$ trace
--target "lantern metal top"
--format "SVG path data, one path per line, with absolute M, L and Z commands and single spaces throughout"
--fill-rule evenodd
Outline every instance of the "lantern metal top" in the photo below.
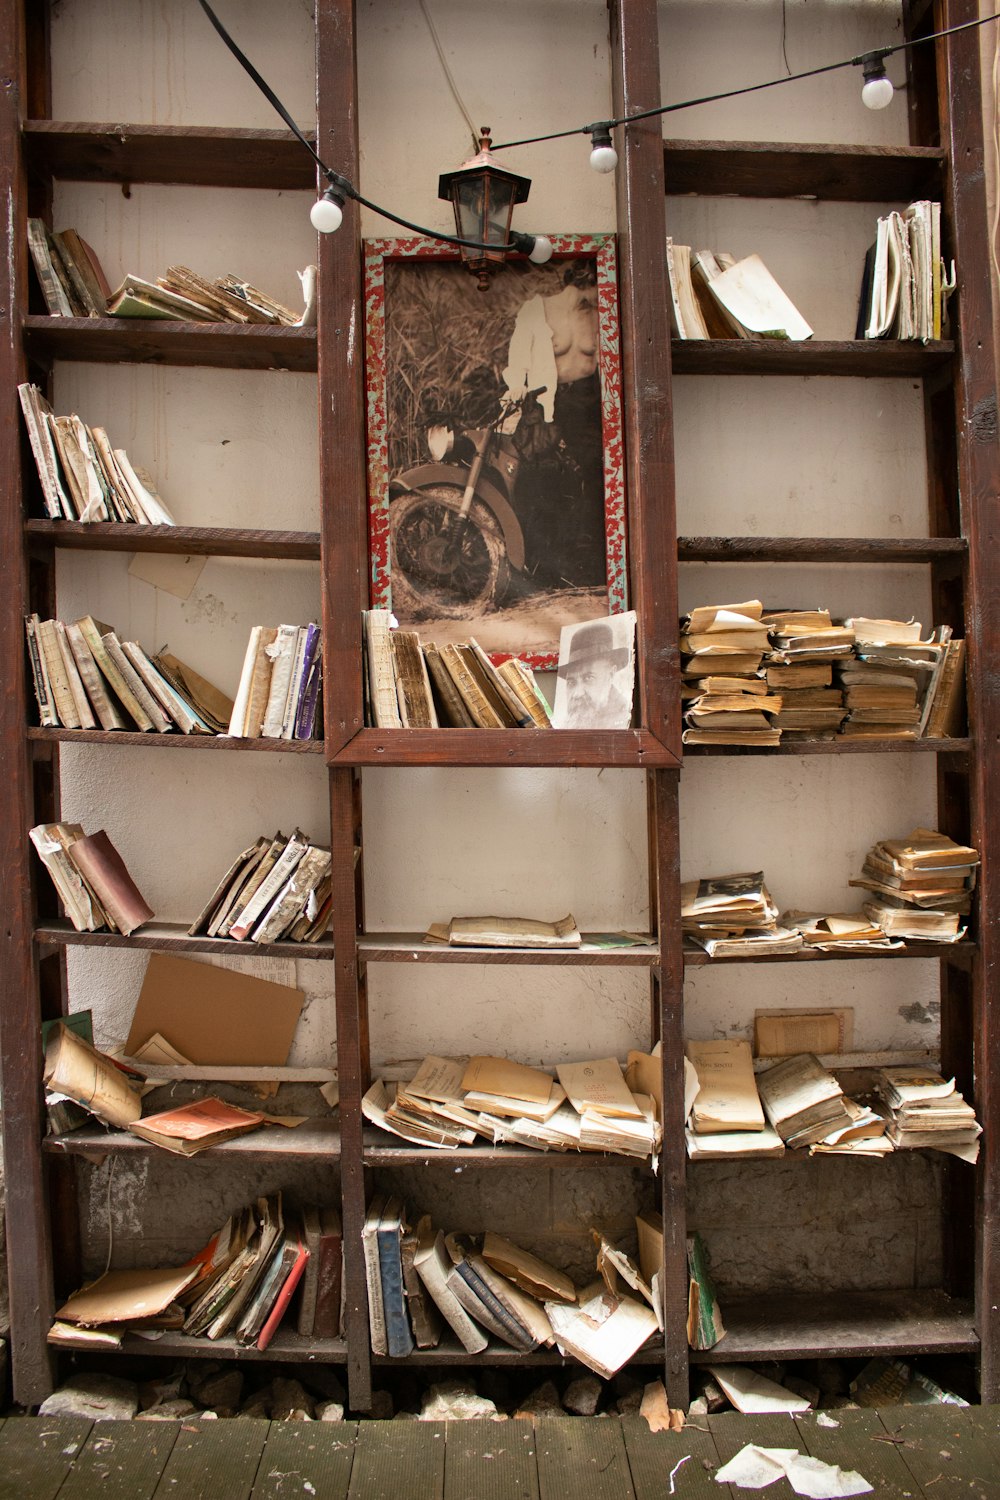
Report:
M 511 172 L 501 166 L 491 151 L 492 143 L 490 127 L 484 125 L 481 129 L 480 150 L 457 169 L 439 176 L 439 199 L 452 200 L 452 185 L 455 181 L 487 172 L 513 186 L 513 204 L 526 202 L 531 184 L 530 179 Z

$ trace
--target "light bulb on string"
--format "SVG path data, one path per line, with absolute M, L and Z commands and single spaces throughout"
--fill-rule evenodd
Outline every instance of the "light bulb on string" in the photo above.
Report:
M 553 254 L 553 247 L 550 239 L 543 235 L 532 235 L 520 232 L 511 232 L 511 238 L 512 242 L 520 253 L 525 254 L 532 263 L 540 265 L 545 264 L 550 260 Z
M 874 52 L 865 55 L 862 59 L 864 81 L 861 94 L 863 105 L 872 110 L 880 110 L 886 108 L 893 98 L 893 85 L 886 75 L 885 62 L 885 54 L 881 52 Z
M 589 127 L 591 135 L 592 149 L 590 156 L 590 165 L 593 170 L 601 174 L 607 174 L 615 170 L 618 164 L 618 156 L 612 143 L 610 125 L 605 123 Z
M 314 228 L 320 233 L 329 234 L 339 230 L 343 221 L 343 210 L 344 198 L 335 188 L 329 187 L 310 209 L 310 220 Z

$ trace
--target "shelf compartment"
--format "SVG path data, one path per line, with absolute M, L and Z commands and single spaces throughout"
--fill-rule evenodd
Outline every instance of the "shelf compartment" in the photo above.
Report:
M 896 754 L 929 753 L 963 755 L 970 751 L 972 741 L 966 738 L 928 739 L 909 739 L 840 736 L 829 740 L 788 740 L 772 746 L 736 745 L 692 745 L 684 747 L 684 758 L 711 756 L 732 756 L 876 754 Z
M 799 565 L 834 563 L 902 564 L 939 562 L 954 559 L 961 562 L 967 556 L 968 544 L 964 537 L 894 538 L 742 537 L 697 536 L 677 538 L 678 562 L 747 563 L 793 563 Z
M 974 1324 L 972 1300 L 953 1299 L 935 1288 L 885 1291 L 809 1293 L 722 1300 L 726 1337 L 710 1350 L 690 1351 L 689 1357 L 696 1365 L 769 1360 L 895 1356 L 917 1353 L 975 1353 L 980 1345 Z
M 137 525 L 109 522 L 86 523 L 64 520 L 30 519 L 25 522 L 26 537 L 31 544 L 66 549 L 96 551 L 120 551 L 132 553 L 164 553 L 218 557 L 260 558 L 269 560 L 318 561 L 320 557 L 319 533 L 203 527 Z
M 346 1342 L 342 1339 L 320 1339 L 279 1329 L 264 1352 L 238 1343 L 233 1334 L 212 1340 L 205 1337 L 188 1337 L 177 1331 L 165 1331 L 155 1339 L 148 1340 L 134 1334 L 125 1335 L 120 1349 L 101 1349 L 100 1354 L 150 1357 L 195 1358 L 267 1362 L 276 1361 L 304 1364 L 344 1364 L 347 1358 Z M 73 1353 L 68 1347 L 64 1352 Z
M 322 754 L 325 742 L 318 739 L 288 741 L 261 737 L 251 739 L 222 735 L 143 732 L 134 731 L 81 730 L 32 726 L 26 732 L 31 743 L 74 742 L 83 744 L 197 750 L 226 750 L 286 754 Z
M 197 1153 L 198 1158 L 234 1157 L 249 1161 L 270 1157 L 301 1158 L 325 1161 L 340 1159 L 340 1133 L 338 1120 L 318 1116 L 297 1127 L 265 1126 Z M 183 1158 L 126 1131 L 106 1130 L 95 1124 L 83 1126 L 65 1135 L 45 1136 L 42 1149 L 48 1153 L 65 1156 L 132 1155 L 162 1152 L 176 1162 L 196 1158 Z
M 386 729 L 364 728 L 329 758 L 331 764 L 363 766 L 408 765 L 575 767 L 676 767 L 680 760 L 648 730 L 592 730 Z
M 45 362 L 57 359 L 103 363 L 156 364 L 302 372 L 314 372 L 317 367 L 316 329 L 265 325 L 240 325 L 228 323 L 179 322 L 161 319 L 71 318 L 34 314 L 23 319 L 24 346 L 29 358 Z
M 664 144 L 665 189 L 668 197 L 682 195 L 817 199 L 823 201 L 903 203 L 923 197 L 942 198 L 946 152 L 940 147 L 890 147 L 665 139 Z
M 361 962 L 385 962 L 534 965 L 549 966 L 655 966 L 660 960 L 659 946 L 650 938 L 645 944 L 627 947 L 603 948 L 588 942 L 588 934 L 582 934 L 583 944 L 579 949 L 568 949 L 459 947 L 438 943 L 425 944 L 420 932 L 370 932 L 358 938 L 358 957 Z
M 129 936 L 105 931 L 79 932 L 65 919 L 39 922 L 34 931 L 34 942 L 40 946 L 82 946 L 153 950 L 177 954 L 198 953 L 232 956 L 262 956 L 325 961 L 333 960 L 334 953 L 332 940 L 327 936 L 315 943 L 283 942 L 264 944 L 221 938 L 190 936 L 183 925 L 151 921 Z
M 24 150 L 30 173 L 74 181 L 136 183 L 310 191 L 316 188 L 316 167 L 302 143 L 289 130 L 169 126 L 30 120 L 23 125 Z
M 698 967 L 740 963 L 798 963 L 839 962 L 858 960 L 902 961 L 908 959 L 946 959 L 967 962 L 976 951 L 977 944 L 969 939 L 957 943 L 907 942 L 901 950 L 875 950 L 868 952 L 821 953 L 806 949 L 790 953 L 769 955 L 762 953 L 746 956 L 719 958 L 710 957 L 705 951 L 694 947 L 685 947 L 683 951 L 684 967 Z
M 373 1126 L 366 1126 L 363 1132 L 363 1154 L 365 1166 L 376 1168 L 401 1167 L 444 1167 L 450 1170 L 484 1168 L 578 1168 L 615 1163 L 649 1172 L 649 1158 L 638 1158 L 616 1153 L 588 1151 L 546 1151 L 506 1144 L 492 1145 L 485 1142 L 472 1146 L 452 1148 L 415 1145 Z
M 720 339 L 716 340 L 671 340 L 671 362 L 674 375 L 793 376 L 816 376 L 885 378 L 923 376 L 948 364 L 954 355 L 954 344 L 945 340 L 924 344 L 916 340 L 896 341 L 869 340 L 807 341 Z

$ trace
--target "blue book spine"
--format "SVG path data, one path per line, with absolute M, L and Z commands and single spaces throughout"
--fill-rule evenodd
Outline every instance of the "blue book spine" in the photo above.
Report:
M 388 1353 L 390 1357 L 405 1357 L 413 1351 L 414 1345 L 406 1304 L 401 1261 L 400 1244 L 402 1228 L 398 1217 L 384 1228 L 380 1225 L 377 1235 L 378 1252 Z

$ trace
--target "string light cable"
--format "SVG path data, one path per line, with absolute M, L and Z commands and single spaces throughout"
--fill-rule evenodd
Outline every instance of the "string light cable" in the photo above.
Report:
M 724 101 L 852 67 L 861 67 L 864 76 L 863 101 L 871 108 L 884 108 L 892 99 L 892 85 L 885 75 L 885 59 L 914 47 L 997 21 L 1000 14 L 994 14 L 818 67 L 735 89 L 698 97 L 584 125 L 491 145 L 492 153 L 576 136 L 589 134 L 592 146 L 590 162 L 596 172 L 612 172 L 618 160 L 611 138 L 611 130 L 709 103 Z M 348 179 L 327 166 L 269 85 L 231 37 L 206 0 L 198 2 L 221 39 L 315 161 L 328 186 L 310 214 L 314 227 L 328 233 L 340 226 L 344 202 L 349 198 L 376 214 L 412 232 L 464 248 L 509 253 L 516 251 L 540 259 L 548 243 L 544 237 L 512 232 L 510 243 L 499 245 L 461 238 L 408 221 L 363 196 Z

